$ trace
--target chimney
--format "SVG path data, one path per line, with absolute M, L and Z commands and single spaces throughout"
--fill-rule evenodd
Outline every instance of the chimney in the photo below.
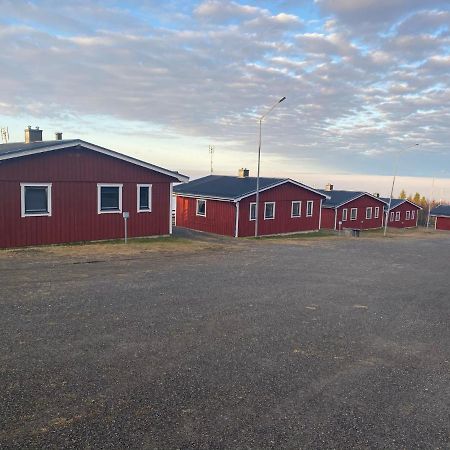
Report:
M 25 143 L 29 143 L 38 142 L 42 141 L 42 130 L 40 130 L 38 126 L 34 129 L 32 129 L 30 125 L 25 130 Z
M 55 140 L 62 140 L 62 137 L 63 133 L 61 132 L 55 132 Z
M 378 198 L 380 198 L 380 193 L 374 193 L 374 196 Z
M 329 183 L 327 183 L 325 187 L 325 191 L 333 191 L 333 186 L 334 188 L 333 184 Z
M 240 168 L 238 172 L 238 178 L 245 178 L 249 177 L 249 169 Z

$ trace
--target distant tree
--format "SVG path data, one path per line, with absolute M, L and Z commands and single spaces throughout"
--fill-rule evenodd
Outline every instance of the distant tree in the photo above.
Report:
M 420 205 L 421 198 L 420 193 L 416 192 L 414 196 L 412 201 L 416 204 L 419 205 Z
M 407 195 L 404 189 L 402 189 L 399 195 L 399 198 L 402 199 L 406 199 L 407 197 Z

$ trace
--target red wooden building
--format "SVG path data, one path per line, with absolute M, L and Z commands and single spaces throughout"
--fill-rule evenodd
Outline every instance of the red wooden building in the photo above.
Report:
M 30 139 L 29 133 L 39 131 L 27 129 L 26 143 L 0 144 L 0 248 L 122 238 L 124 234 L 124 222 L 123 213 L 128 212 L 127 228 L 129 237 L 157 235 L 167 235 L 171 233 L 171 203 L 173 182 L 188 181 L 185 176 L 78 139 L 47 141 L 39 140 L 42 134 Z
M 431 210 L 430 215 L 435 217 L 435 229 L 439 230 L 443 230 L 450 231 L 450 205 L 439 205 Z
M 332 185 L 327 185 L 327 189 L 320 192 L 329 196 L 323 203 L 322 216 L 322 228 L 338 230 L 347 229 L 356 229 L 361 230 L 381 228 L 383 225 L 383 214 L 385 203 L 382 199 L 365 192 L 355 191 L 334 190 Z
M 396 228 L 410 228 L 417 227 L 418 221 L 418 213 L 422 208 L 414 203 L 406 199 L 391 199 L 391 206 L 389 210 L 388 217 L 388 226 Z M 386 202 L 385 213 L 386 213 L 389 203 L 389 198 L 382 198 Z
M 243 237 L 254 236 L 255 232 L 256 212 L 256 178 L 248 176 L 248 171 L 241 170 L 239 177 L 211 175 L 175 187 L 174 192 L 176 196 L 176 225 L 187 228 L 235 237 Z M 260 196 L 258 216 L 258 235 L 270 235 L 311 231 L 320 230 L 321 212 L 321 203 L 326 196 L 305 185 L 289 179 L 273 178 L 260 178 Z

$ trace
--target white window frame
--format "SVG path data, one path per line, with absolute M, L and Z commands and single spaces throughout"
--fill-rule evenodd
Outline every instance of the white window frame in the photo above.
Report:
M 250 202 L 249 209 L 249 221 L 254 221 L 256 220 L 256 202 Z M 255 209 L 255 216 L 253 219 L 252 216 L 252 209 L 253 205 Z
M 145 213 L 152 212 L 152 184 L 137 184 L 137 212 L 140 213 Z M 148 199 L 148 209 L 141 209 L 140 206 L 140 189 L 142 188 L 148 188 L 149 192 Z
M 21 217 L 43 217 L 45 216 L 50 217 L 52 214 L 52 192 L 51 194 L 52 187 L 52 183 L 36 183 L 32 182 L 28 183 L 24 182 L 20 183 L 21 191 Z M 47 187 L 47 212 L 37 213 L 36 214 L 30 213 L 26 213 L 25 208 L 25 187 Z
M 379 212 L 380 208 L 378 206 L 374 208 L 374 218 L 377 219 L 379 218 Z
M 207 203 L 206 199 L 196 199 L 196 216 L 202 217 L 206 217 L 207 205 Z M 200 214 L 199 211 L 199 202 L 204 202 L 205 208 L 204 214 Z
M 393 222 L 394 222 L 394 218 L 395 214 L 393 211 L 391 211 L 390 216 L 390 221 Z
M 310 200 L 308 202 L 307 200 L 306 211 L 306 217 L 311 217 L 313 216 L 314 208 L 314 201 Z
M 352 221 L 356 221 L 358 216 L 358 208 L 351 208 L 350 213 L 350 220 Z M 355 212 L 354 218 L 353 216 L 353 212 Z
M 274 202 L 264 202 L 264 220 L 274 220 L 275 218 L 276 203 Z M 266 208 L 268 204 L 273 204 L 273 217 L 266 217 Z
M 400 211 L 396 211 L 395 216 L 395 221 L 400 221 L 401 216 L 400 215 Z
M 406 211 L 406 220 L 411 220 L 411 211 Z
M 123 184 L 115 183 L 98 183 L 97 186 L 97 210 L 98 214 L 121 214 L 122 212 L 122 198 Z M 119 209 L 117 210 L 102 210 L 101 207 L 101 188 L 103 188 L 104 187 L 118 187 L 119 189 Z
M 348 220 L 348 208 L 344 208 L 342 211 L 342 222 L 344 222 Z
M 415 210 L 412 210 L 411 213 L 411 220 L 414 220 L 415 218 Z
M 371 207 L 366 207 L 366 220 L 371 220 L 372 218 L 373 212 L 373 208 Z
M 302 201 L 292 201 L 291 204 L 291 218 L 299 218 L 301 217 L 301 213 Z M 298 212 L 299 212 L 298 215 L 294 215 L 293 212 L 294 208 L 294 204 L 298 204 L 299 205 Z

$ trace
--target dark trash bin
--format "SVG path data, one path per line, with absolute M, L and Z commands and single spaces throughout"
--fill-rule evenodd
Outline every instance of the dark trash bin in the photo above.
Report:
M 353 229 L 352 232 L 352 236 L 355 237 L 359 237 L 360 235 L 360 230 L 358 229 Z

